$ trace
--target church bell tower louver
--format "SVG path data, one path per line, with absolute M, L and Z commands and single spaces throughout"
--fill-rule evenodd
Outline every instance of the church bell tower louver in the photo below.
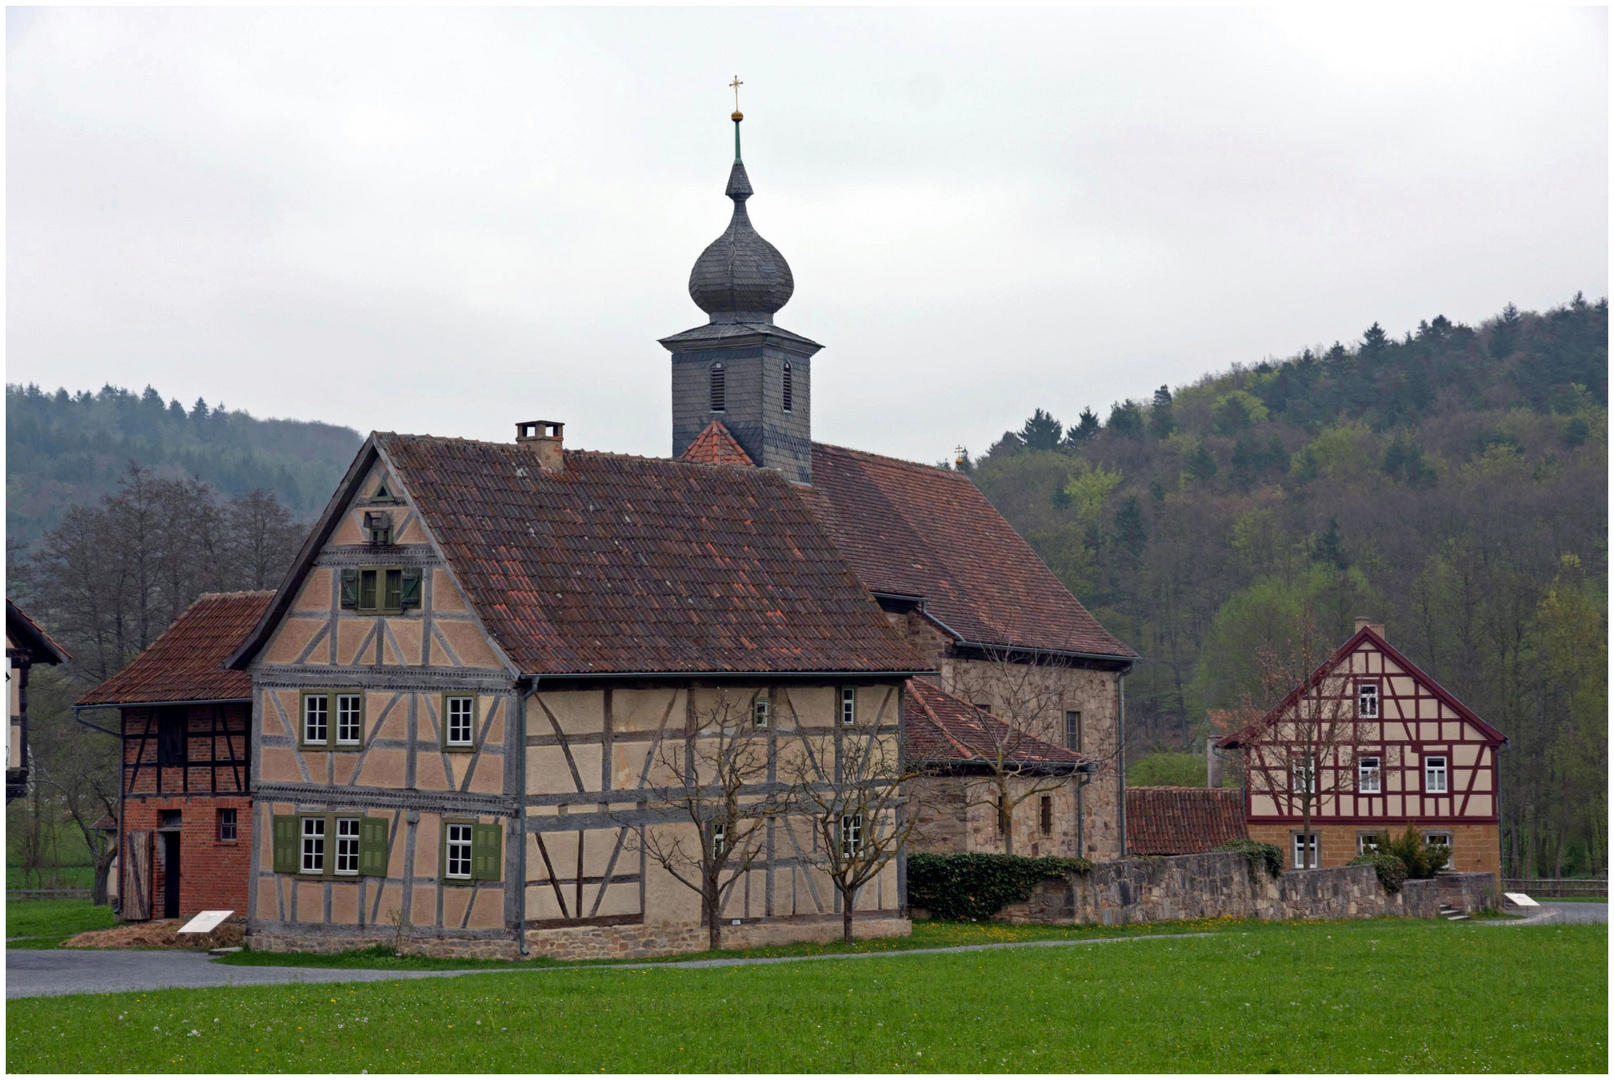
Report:
M 741 113 L 737 107 L 731 118 L 735 126 L 735 156 L 725 193 L 735 204 L 727 231 L 707 247 L 693 266 L 689 281 L 690 298 L 709 315 L 709 323 L 659 340 L 672 356 L 673 457 L 680 457 L 705 427 L 719 420 L 758 465 L 780 471 L 789 481 L 811 484 L 811 358 L 823 346 L 774 324 L 774 313 L 790 300 L 794 286 L 791 270 L 779 251 L 754 230 L 745 205 L 753 193 L 740 152 Z

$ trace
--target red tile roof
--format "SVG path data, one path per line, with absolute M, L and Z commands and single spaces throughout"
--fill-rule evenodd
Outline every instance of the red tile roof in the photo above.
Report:
M 246 671 L 228 670 L 220 666 L 247 638 L 267 609 L 274 592 L 203 593 L 169 628 L 128 666 L 81 697 L 77 705 L 130 704 L 194 701 L 247 700 L 251 697 L 251 677 Z
M 7 634 L 14 648 L 27 650 L 30 654 L 30 663 L 58 664 L 71 659 L 71 655 L 58 644 L 25 612 L 8 597 L 6 601 L 7 617 Z
M 1126 791 L 1126 838 L 1128 854 L 1137 855 L 1180 855 L 1206 852 L 1232 840 L 1247 839 L 1242 790 L 1235 788 L 1129 787 Z
M 932 668 L 894 630 L 782 476 L 767 469 L 717 469 L 673 461 L 567 450 L 563 470 L 545 472 L 528 446 L 382 433 L 374 438 L 499 648 L 523 674 L 822 672 L 916 672 Z
M 1006 751 L 1002 759 L 1015 771 L 1071 771 L 1089 759 L 1083 755 L 1036 738 L 1014 728 L 997 717 L 947 693 L 930 680 L 915 678 L 905 683 L 904 714 L 909 759 L 928 764 L 982 764 L 996 760 L 1000 751 Z
M 1135 659 L 1137 654 L 1109 634 L 1076 599 L 964 474 L 877 455 L 814 443 L 813 448 L 813 486 L 799 490 L 864 583 L 872 592 L 924 597 L 924 611 L 964 642 Z
M 755 462 L 733 436 L 721 421 L 714 420 L 704 428 L 679 458 L 680 461 L 703 464 L 737 466 L 754 466 Z

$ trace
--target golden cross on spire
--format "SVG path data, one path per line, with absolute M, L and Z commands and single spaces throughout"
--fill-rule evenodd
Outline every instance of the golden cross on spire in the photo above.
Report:
M 739 107 L 738 88 L 744 84 L 736 75 L 733 81 L 728 85 L 735 91 L 735 112 L 739 114 Z

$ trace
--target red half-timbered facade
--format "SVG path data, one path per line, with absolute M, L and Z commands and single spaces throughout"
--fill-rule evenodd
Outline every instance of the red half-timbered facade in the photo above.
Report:
M 1387 642 L 1382 627 L 1360 619 L 1355 634 L 1306 680 L 1261 719 L 1219 742 L 1220 747 L 1243 751 L 1245 812 L 1250 838 L 1282 846 L 1294 867 L 1344 865 L 1378 833 L 1401 831 L 1409 824 L 1453 849 L 1452 870 L 1500 871 L 1497 752 L 1508 740 Z M 1305 822 L 1306 802 L 1311 804 L 1309 832 Z
M 238 647 L 266 611 L 272 592 L 204 594 L 152 645 L 123 670 L 81 698 L 77 707 L 115 709 L 123 744 L 122 808 L 119 822 L 118 891 L 122 919 L 189 918 L 202 910 L 231 910 L 246 913 L 252 830 L 250 758 L 251 680 L 245 673 L 226 670 L 219 665 Z

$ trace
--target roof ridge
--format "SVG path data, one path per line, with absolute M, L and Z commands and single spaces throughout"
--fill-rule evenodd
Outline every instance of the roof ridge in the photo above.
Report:
M 888 462 L 910 468 L 924 469 L 943 475 L 965 476 L 956 470 L 869 451 L 822 442 L 812 441 L 813 448 L 835 451 Z

